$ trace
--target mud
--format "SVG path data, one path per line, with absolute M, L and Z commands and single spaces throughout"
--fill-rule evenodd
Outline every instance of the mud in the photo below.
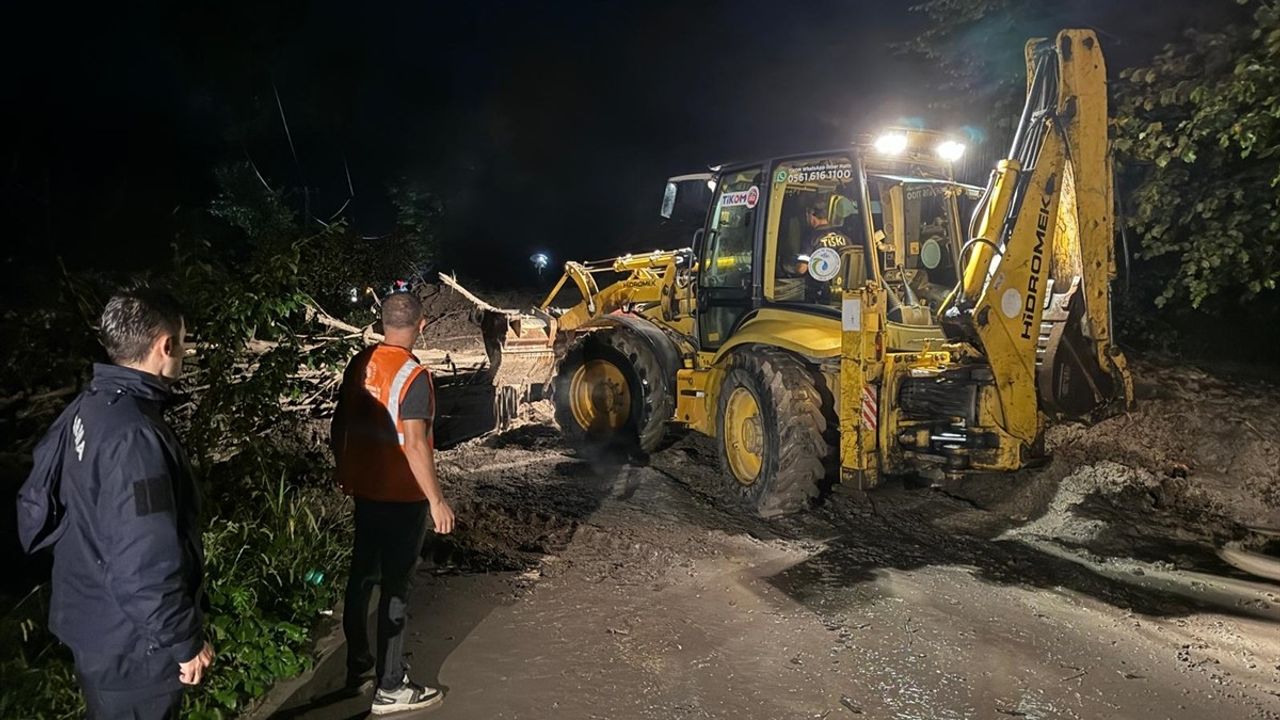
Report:
M 1275 386 L 1256 381 L 1236 385 L 1192 368 L 1138 364 L 1134 369 L 1138 402 L 1133 411 L 1090 426 L 1069 422 L 1051 428 L 1046 439 L 1054 458 L 1047 468 L 1004 477 L 971 478 L 950 490 L 1012 520 L 1022 535 L 1035 535 L 1081 546 L 1100 554 L 1158 559 L 1170 545 L 1216 547 L 1231 542 L 1261 548 L 1280 525 L 1280 393 Z
M 980 478 L 938 491 L 891 485 L 863 497 L 834 494 L 806 515 L 765 522 L 724 501 L 714 444 L 695 435 L 671 436 L 669 446 L 642 463 L 609 456 L 576 454 L 563 447 L 544 409 L 535 408 L 523 426 L 440 453 L 439 464 L 461 521 L 456 535 L 429 541 L 412 611 L 411 661 L 416 678 L 446 688 L 446 703 L 425 715 L 441 718 L 1280 718 L 1280 589 L 1216 561 L 1215 548 L 1230 541 L 1267 552 L 1276 544 L 1257 530 L 1277 523 L 1277 393 L 1271 387 L 1234 385 L 1193 370 L 1140 367 L 1142 402 L 1133 412 L 1089 428 L 1067 424 L 1050 432 L 1054 458 L 1047 468 L 1004 478 Z M 333 697 L 343 666 L 339 648 L 286 704 L 277 717 L 364 718 L 369 699 Z

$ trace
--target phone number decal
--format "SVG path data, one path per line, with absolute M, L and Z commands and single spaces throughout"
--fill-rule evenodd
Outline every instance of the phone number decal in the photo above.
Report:
M 852 165 L 848 163 L 823 163 L 786 170 L 786 182 L 791 183 L 805 183 L 823 181 L 851 181 L 853 172 Z M 782 176 L 782 170 L 777 175 Z

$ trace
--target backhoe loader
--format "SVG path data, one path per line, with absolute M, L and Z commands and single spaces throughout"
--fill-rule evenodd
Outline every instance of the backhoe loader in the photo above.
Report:
M 510 415 L 524 398 L 550 393 L 561 430 L 573 441 L 614 443 L 653 452 L 672 422 L 717 438 L 727 492 L 766 516 L 799 510 L 833 483 L 865 491 L 887 476 L 918 475 L 941 481 L 966 474 L 1015 471 L 1045 461 L 1044 424 L 1052 418 L 1097 419 L 1131 404 L 1132 385 L 1123 356 L 1112 340 L 1110 285 L 1115 275 L 1112 169 L 1108 145 L 1105 67 L 1099 42 L 1090 30 L 1064 30 L 1055 39 L 1027 43 L 1028 94 L 1008 156 L 998 162 L 985 188 L 958 183 L 950 170 L 964 146 L 941 133 L 900 128 L 845 148 L 712 168 L 710 172 L 671 178 L 661 212 L 667 218 L 705 196 L 705 220 L 689 248 L 588 263 L 568 262 L 559 284 L 530 315 L 489 308 L 480 313 L 502 414 Z M 565 309 L 554 305 L 572 283 L 579 300 Z

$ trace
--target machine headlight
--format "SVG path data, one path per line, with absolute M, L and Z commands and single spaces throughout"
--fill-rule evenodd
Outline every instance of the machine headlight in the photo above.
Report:
M 877 153 L 888 155 L 895 155 L 900 154 L 906 150 L 908 146 L 908 138 L 904 133 L 890 132 L 879 136 L 874 142 L 873 146 Z
M 956 141 L 948 140 L 940 143 L 935 150 L 939 158 L 947 162 L 954 162 L 960 159 L 963 155 L 966 148 L 964 144 Z

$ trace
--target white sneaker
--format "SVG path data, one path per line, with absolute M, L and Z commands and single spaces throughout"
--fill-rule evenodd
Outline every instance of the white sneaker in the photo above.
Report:
M 381 715 L 413 710 L 419 710 L 434 706 L 442 701 L 444 696 L 440 690 L 422 686 L 411 682 L 406 678 L 405 682 L 400 688 L 393 690 L 378 689 L 372 702 L 371 713 L 375 715 Z

